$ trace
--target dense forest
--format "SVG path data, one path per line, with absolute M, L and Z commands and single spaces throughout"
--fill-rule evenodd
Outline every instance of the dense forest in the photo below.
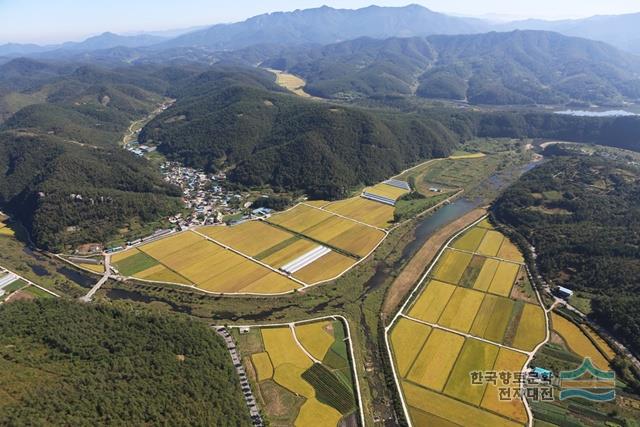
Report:
M 513 227 L 534 246 L 537 255 L 536 263 L 543 276 L 557 284 L 564 284 L 572 289 L 585 291 L 594 296 L 592 303 L 593 317 L 604 324 L 636 352 L 640 352 L 640 245 L 640 172 L 620 162 L 596 157 L 557 157 L 526 174 L 494 203 L 492 211 L 498 220 Z
M 225 346 L 212 329 L 193 321 L 96 305 L 87 305 L 53 299 L 5 304 L 0 307 L 0 363 L 3 372 L 0 382 L 3 398 L 0 402 L 0 425 L 194 425 L 247 426 L 251 424 L 240 390 L 238 379 Z
M 636 76 L 640 68 L 640 60 L 603 43 L 563 36 L 556 33 L 537 31 L 516 31 L 507 33 L 492 33 L 468 35 L 435 35 L 424 38 L 356 39 L 311 49 L 306 47 L 284 49 L 265 60 L 263 65 L 291 72 L 307 80 L 306 92 L 323 98 L 346 99 L 388 95 L 415 95 L 419 97 L 467 101 L 472 104 L 497 105 L 556 105 L 572 103 L 611 105 L 621 105 L 626 101 L 634 101 L 640 98 L 640 79 Z
M 332 198 L 343 197 L 354 187 L 379 181 L 410 164 L 423 159 L 448 155 L 460 138 L 440 122 L 411 114 L 366 110 L 307 100 L 287 94 L 273 83 L 274 75 L 258 70 L 221 68 L 190 79 L 170 93 L 178 100 L 175 105 L 146 126 L 141 135 L 142 142 L 159 144 L 159 150 L 171 159 L 210 170 L 235 166 L 229 176 L 233 180 L 249 186 L 269 184 L 277 188 L 305 190 L 311 197 Z

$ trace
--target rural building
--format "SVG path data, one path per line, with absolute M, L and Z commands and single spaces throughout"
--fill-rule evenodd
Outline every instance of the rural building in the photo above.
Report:
M 547 380 L 552 378 L 553 376 L 553 372 L 547 369 L 542 368 L 538 367 L 533 367 L 529 374 L 533 377 L 536 378 Z
M 566 299 L 570 298 L 573 294 L 574 292 L 571 290 L 567 288 L 560 286 L 559 286 L 556 291 L 559 296 L 565 299 Z

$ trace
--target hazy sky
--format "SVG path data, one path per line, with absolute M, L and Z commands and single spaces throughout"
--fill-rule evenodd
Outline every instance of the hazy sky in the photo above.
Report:
M 0 0 L 0 43 L 11 42 L 27 42 L 44 43 L 80 39 L 107 31 L 120 33 L 128 32 L 172 29 L 242 20 L 260 13 L 317 7 L 325 4 L 332 7 L 355 8 L 367 6 L 373 3 L 386 6 L 401 6 L 411 3 L 418 3 L 436 11 L 471 16 L 485 16 L 506 15 L 518 19 L 528 17 L 555 19 L 591 16 L 597 14 L 615 14 L 640 12 L 640 1 L 636 0 L 429 0 L 422 1 L 368 0 L 343 0 L 339 1 L 323 0 L 223 0 L 75 0 Z

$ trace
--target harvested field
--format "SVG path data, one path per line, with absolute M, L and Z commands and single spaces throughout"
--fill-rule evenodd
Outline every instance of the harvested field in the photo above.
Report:
M 402 317 L 398 321 L 391 332 L 390 339 L 396 365 L 400 376 L 404 378 L 424 344 L 432 329 L 430 326 L 409 320 L 409 319 Z
M 430 414 L 437 414 L 437 416 L 460 426 L 471 426 L 478 427 L 482 426 L 503 427 L 521 427 L 521 424 L 516 423 L 507 419 L 475 407 L 426 389 L 405 381 L 402 386 L 408 405 Z
M 291 209 L 281 213 L 271 216 L 267 221 L 298 233 L 300 233 L 334 216 L 331 213 L 305 205 L 300 204 Z
M 492 282 L 500 262 L 498 260 L 486 258 L 482 268 L 473 286 L 474 289 L 487 292 Z
M 473 227 L 456 240 L 452 245 L 454 248 L 468 251 L 475 252 L 482 241 L 487 231 L 486 229 L 481 228 L 477 227 Z
M 466 340 L 445 387 L 444 392 L 448 395 L 472 404 L 477 405 L 481 402 L 486 386 L 484 385 L 472 385 L 470 374 L 473 371 L 488 371 L 492 369 L 498 353 L 499 347 L 474 339 L 468 339 Z
M 500 261 L 490 285 L 488 292 L 502 296 L 508 297 L 509 296 L 520 267 L 520 265 L 502 261 Z
M 524 263 L 524 259 L 520 251 L 517 246 L 512 243 L 509 239 L 505 237 L 496 257 L 509 260 L 520 263 Z
M 312 284 L 333 278 L 342 273 L 349 268 L 356 262 L 354 259 L 332 251 L 305 267 L 297 271 L 293 276 L 294 277 L 308 284 Z
M 456 286 L 434 280 L 431 280 L 410 309 L 409 316 L 431 323 L 436 323 L 447 305 L 456 288 Z
M 270 248 L 280 243 L 293 237 L 292 234 L 261 221 L 249 221 L 233 226 L 219 226 L 201 227 L 198 231 L 212 238 L 245 254 L 253 257 Z
M 553 329 L 563 338 L 569 350 L 582 357 L 590 357 L 595 365 L 602 370 L 610 370 L 609 362 L 588 337 L 578 326 L 558 314 L 552 312 L 551 317 Z
M 462 336 L 438 329 L 433 329 L 423 348 L 415 360 L 407 375 L 407 379 L 422 386 L 438 391 L 442 391 L 446 383 L 450 373 L 456 362 L 458 354 L 463 346 L 465 340 Z
M 322 361 L 335 340 L 332 331 L 332 321 L 328 320 L 327 321 L 307 323 L 296 325 L 295 328 L 296 336 L 305 349 L 314 357 L 318 360 Z
M 442 281 L 454 284 L 458 284 L 466 268 L 471 260 L 472 256 L 471 254 L 447 249 L 443 254 L 433 274 L 433 277 Z
M 492 295 L 486 295 L 470 330 L 470 334 L 498 343 L 502 343 L 505 331 L 512 317 L 514 302 L 508 298 L 504 298 Z
M 493 230 L 489 230 L 485 235 L 477 250 L 478 253 L 482 255 L 495 257 L 497 254 L 502 244 L 504 237 L 500 232 Z
M 438 324 L 449 328 L 467 333 L 471 327 L 485 296 L 484 293 L 469 289 L 457 287 L 454 292 L 441 316 L 438 320 Z
M 471 260 L 464 273 L 458 285 L 467 288 L 473 288 L 485 262 L 485 258 L 481 256 L 474 255 Z
M 260 353 L 255 353 L 251 355 L 251 360 L 255 368 L 258 381 L 262 381 L 273 378 L 274 370 L 271 361 L 267 352 L 262 352 Z
M 499 382 L 496 384 L 488 384 L 483 397 L 481 405 L 482 407 L 524 424 L 529 420 L 522 400 L 518 398 L 511 400 L 501 400 L 499 395 L 501 386 Z M 525 364 L 527 359 L 526 355 L 501 347 L 492 370 L 498 372 L 521 372 Z
M 523 350 L 530 351 L 545 338 L 546 324 L 544 313 L 540 306 L 526 303 L 524 307 L 516 332 L 513 342 L 511 346 Z
M 386 228 L 392 224 L 394 216 L 394 207 L 388 205 L 365 199 L 361 197 L 356 197 L 335 202 L 323 207 L 330 211 L 362 222 L 377 227 Z
M 365 188 L 365 192 L 388 198 L 395 200 L 399 198 L 403 195 L 409 193 L 408 190 L 396 187 L 384 183 L 380 183 L 371 187 Z

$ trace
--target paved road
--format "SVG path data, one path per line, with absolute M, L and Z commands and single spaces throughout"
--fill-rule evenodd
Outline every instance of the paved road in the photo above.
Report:
M 105 273 L 102 277 L 91 289 L 86 295 L 80 298 L 80 301 L 85 302 L 90 302 L 95 294 L 101 287 L 111 276 L 110 255 L 105 255 Z
M 236 344 L 227 329 L 223 327 L 214 328 L 218 334 L 223 338 L 228 349 L 240 380 L 242 392 L 250 414 L 254 427 L 262 427 L 265 425 L 260 415 L 260 413 L 250 385 L 247 378 L 246 373 L 237 350 Z

